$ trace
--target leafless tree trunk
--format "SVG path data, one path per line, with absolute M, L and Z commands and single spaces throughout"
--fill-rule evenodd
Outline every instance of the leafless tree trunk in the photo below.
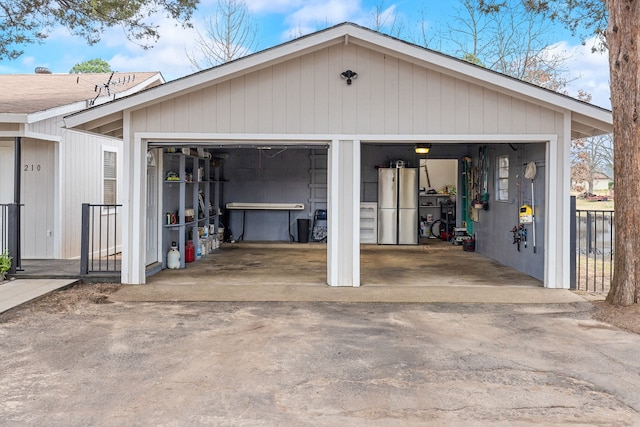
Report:
M 614 155 L 615 209 L 615 271 L 607 301 L 617 305 L 630 305 L 638 302 L 638 296 L 640 276 L 640 132 L 638 96 L 640 92 L 640 60 L 638 50 L 638 42 L 640 38 L 640 6 L 637 1 L 627 0 L 607 1 L 609 10 L 609 21 L 607 33 L 607 41 L 609 52 L 614 139 L 615 143 Z
M 256 48 L 257 27 L 253 22 L 247 4 L 245 0 L 219 0 L 215 15 L 210 17 L 205 21 L 203 30 L 196 29 L 198 36 L 196 40 L 196 48 L 191 53 L 187 52 L 187 57 L 193 66 L 198 70 L 222 64 L 250 53 Z

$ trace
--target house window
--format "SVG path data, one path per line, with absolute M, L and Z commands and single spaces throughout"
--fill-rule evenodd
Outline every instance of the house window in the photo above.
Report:
M 103 204 L 110 205 L 116 204 L 117 198 L 117 152 L 113 151 L 103 150 Z
M 496 174 L 496 201 L 508 201 L 509 197 L 509 159 L 508 155 L 502 155 L 498 156 L 496 164 L 497 169 Z

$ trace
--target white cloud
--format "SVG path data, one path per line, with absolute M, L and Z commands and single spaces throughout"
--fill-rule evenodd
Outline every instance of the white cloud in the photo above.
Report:
M 306 4 L 309 1 L 299 0 L 246 0 L 248 6 L 251 11 L 259 13 L 288 13 L 297 9 L 302 5 Z
M 610 100 L 609 69 L 608 56 L 607 52 L 601 53 L 592 53 L 591 48 L 594 44 L 594 40 L 587 40 L 585 44 L 579 45 L 570 45 L 563 43 L 562 48 L 572 56 L 568 62 L 569 72 L 577 79 L 569 84 L 569 90 L 571 95 L 576 96 L 579 90 L 583 90 L 592 95 L 591 103 L 609 109 L 611 108 Z

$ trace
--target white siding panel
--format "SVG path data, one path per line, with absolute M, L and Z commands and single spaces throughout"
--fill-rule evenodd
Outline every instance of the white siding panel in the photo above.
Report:
M 451 132 L 455 129 L 456 117 L 455 79 L 449 76 L 442 75 L 440 80 L 441 84 L 440 95 L 440 111 L 441 113 L 440 132 L 444 133 Z
M 314 85 L 315 89 L 314 94 L 314 127 L 315 133 L 320 133 L 325 134 L 329 132 L 329 49 L 322 49 L 314 54 L 315 82 L 308 82 Z
M 455 103 L 453 116 L 455 120 L 454 134 L 465 134 L 470 133 L 470 112 L 471 108 L 470 103 L 470 84 L 460 80 L 455 80 Z
M 0 181 L 3 185 L 0 185 L 0 203 L 4 204 L 14 202 L 14 175 L 13 171 L 14 167 L 14 154 L 13 143 L 9 143 L 4 141 L 0 141 Z
M 391 134 L 395 134 L 399 132 L 398 122 L 399 112 L 399 59 L 387 56 L 385 57 L 384 78 L 383 82 L 385 98 L 383 107 L 384 109 L 384 113 L 385 133 Z
M 202 124 L 202 128 L 204 132 L 215 132 L 217 129 L 217 86 L 213 86 L 202 91 L 202 98 L 203 117 L 204 123 Z
M 525 111 L 526 113 L 526 121 L 525 119 L 526 127 L 526 133 L 532 133 L 541 130 L 541 108 L 538 106 L 528 103 L 527 102 Z
M 482 110 L 482 132 L 489 134 L 494 134 L 499 133 L 499 126 L 498 119 L 499 115 L 498 110 L 499 109 L 498 96 L 497 92 L 486 89 L 484 89 L 482 102 L 477 104 L 475 108 Z
M 258 72 L 259 76 L 259 91 L 258 95 L 259 115 L 258 120 L 259 128 L 259 132 L 268 133 L 273 132 L 273 100 L 274 96 L 273 91 L 273 82 L 272 78 L 273 74 L 273 68 L 269 67 Z
M 527 127 L 527 103 L 521 99 L 512 98 L 511 105 L 511 124 L 513 133 L 526 133 Z
M 341 80 L 340 73 L 346 70 L 343 63 L 342 54 L 343 45 L 338 45 L 329 47 L 328 65 L 328 74 L 327 78 L 329 95 L 328 111 L 329 115 L 328 121 L 330 133 L 342 133 L 343 111 L 343 94 L 346 88 L 346 83 Z
M 315 130 L 314 122 L 315 112 L 314 99 L 316 95 L 316 87 L 314 83 L 316 79 L 315 64 L 315 60 L 314 55 L 308 55 L 300 59 L 300 73 L 301 77 L 300 84 L 301 90 L 303 94 L 300 100 L 300 127 L 301 133 L 313 134 Z
M 378 52 L 372 52 L 371 57 L 371 67 L 370 71 L 371 77 L 371 102 L 370 106 L 371 114 L 371 133 L 384 133 L 385 128 L 384 123 L 385 117 L 384 113 L 385 101 L 385 93 L 381 86 L 384 82 L 385 70 L 385 56 Z
M 156 105 L 152 105 L 148 110 L 146 121 L 147 121 L 147 129 L 151 129 L 155 130 L 158 129 L 162 129 L 162 110 L 163 104 L 161 103 Z
M 473 85 L 469 85 L 468 89 L 469 97 L 469 125 L 468 129 L 471 134 L 479 134 L 484 132 L 485 116 L 484 101 L 485 91 L 480 87 Z
M 150 107 L 145 109 L 137 110 L 131 114 L 131 123 L 132 127 L 141 131 L 146 131 L 153 128 L 149 126 L 147 122 L 147 118 L 151 111 Z
M 428 133 L 427 122 L 427 106 L 428 102 L 427 91 L 427 73 L 426 69 L 414 65 L 412 76 L 412 90 L 413 94 L 412 103 L 412 109 L 411 113 L 412 119 L 413 133 L 420 134 L 424 134 Z
M 300 59 L 294 59 L 286 62 L 286 76 L 287 80 L 286 93 L 286 132 L 296 134 L 300 133 L 301 127 L 300 120 L 301 122 L 301 98 L 309 96 L 310 91 L 306 91 L 306 86 L 303 88 L 301 84 L 301 72 Z
M 230 82 L 226 81 L 221 83 L 217 86 L 216 103 L 216 118 L 217 126 L 216 130 L 219 132 L 230 132 L 231 122 Z
M 169 132 L 176 132 L 176 123 L 177 117 L 182 115 L 182 113 L 178 114 L 176 111 L 176 99 L 171 99 L 166 101 L 162 102 L 162 107 L 160 112 L 161 120 L 160 126 L 162 131 Z
M 246 116 L 247 112 L 245 105 L 246 100 L 245 97 L 246 92 L 245 81 L 245 77 L 244 76 L 230 80 L 229 85 L 229 101 L 230 109 L 229 124 L 231 132 L 243 132 L 248 118 Z
M 359 133 L 371 133 L 371 125 L 372 93 L 374 89 L 372 85 L 371 62 L 371 50 L 358 47 L 356 62 L 358 67 L 354 71 L 358 72 L 360 77 L 356 82 L 355 86 L 357 101 L 357 111 L 355 111 L 355 120 Z
M 556 128 L 556 124 L 555 122 L 557 113 L 547 109 L 541 109 L 540 114 L 540 133 L 555 133 L 558 129 L 558 134 L 562 134 L 562 127 L 559 129 Z
M 441 92 L 442 88 L 441 83 L 441 74 L 428 69 L 427 74 L 427 125 L 428 133 L 436 134 L 441 133 L 442 129 L 441 122 L 442 112 L 440 102 L 441 104 Z
M 188 103 L 185 108 L 187 109 L 188 113 L 188 129 L 194 132 L 203 132 L 204 115 L 203 96 L 203 91 L 198 91 L 188 95 Z
M 413 105 L 413 65 L 402 60 L 399 64 L 398 75 L 398 98 L 399 102 L 398 107 L 398 125 L 399 133 L 404 133 L 408 134 L 413 133 L 413 115 L 412 111 Z
M 358 132 L 356 116 L 357 118 L 359 106 L 358 100 L 358 86 L 359 80 L 352 80 L 352 85 L 346 85 L 346 81 L 342 81 L 340 74 L 342 71 L 335 76 L 335 83 L 342 87 L 342 133 L 354 134 Z M 349 69 L 357 73 L 358 72 L 357 63 L 357 53 L 355 45 L 348 45 L 343 47 L 342 58 L 342 67 L 343 71 Z M 367 108 L 365 104 L 361 108 Z
M 188 128 L 190 123 L 189 118 L 189 106 L 190 102 L 188 95 L 176 98 L 175 103 L 173 107 L 175 110 L 174 131 L 183 129 Z
M 114 139 L 93 136 L 73 131 L 64 131 L 64 141 L 60 146 L 61 161 L 68 166 L 61 168 L 60 176 L 61 180 L 61 198 L 60 202 L 61 216 L 61 239 L 60 258 L 76 258 L 80 256 L 81 210 L 82 203 L 100 204 L 102 192 L 102 149 L 108 147 L 118 151 L 118 180 L 122 182 L 122 169 L 123 161 L 121 153 L 122 142 Z M 121 186 L 119 185 L 119 194 L 121 194 Z M 78 179 L 79 175 L 83 179 Z
M 498 106 L 497 113 L 498 111 L 498 133 L 513 133 L 512 118 L 512 98 L 503 94 L 498 94 L 497 102 Z
M 287 98 L 286 96 L 288 83 L 286 79 L 286 63 L 278 64 L 273 67 L 272 79 L 273 83 L 272 108 L 273 112 L 273 133 L 286 133 L 286 128 Z
M 244 82 L 244 107 L 246 115 L 245 118 L 245 132 L 256 133 L 259 131 L 260 92 L 259 88 L 260 82 L 258 73 L 254 73 L 246 76 Z M 237 94 L 240 98 L 243 94 Z
M 61 129 L 62 121 L 62 116 L 54 117 L 36 122 L 29 125 L 29 129 L 34 132 L 55 136 L 60 136 L 62 132 L 62 127 Z

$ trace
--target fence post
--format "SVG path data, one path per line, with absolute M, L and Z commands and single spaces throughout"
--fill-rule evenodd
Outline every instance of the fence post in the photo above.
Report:
M 90 213 L 90 206 L 87 202 L 82 204 L 81 227 L 81 246 L 80 269 L 80 275 L 88 275 L 89 248 L 89 235 Z
M 570 290 L 577 290 L 576 269 L 576 249 L 577 231 L 576 208 L 576 197 L 571 195 L 570 200 Z

